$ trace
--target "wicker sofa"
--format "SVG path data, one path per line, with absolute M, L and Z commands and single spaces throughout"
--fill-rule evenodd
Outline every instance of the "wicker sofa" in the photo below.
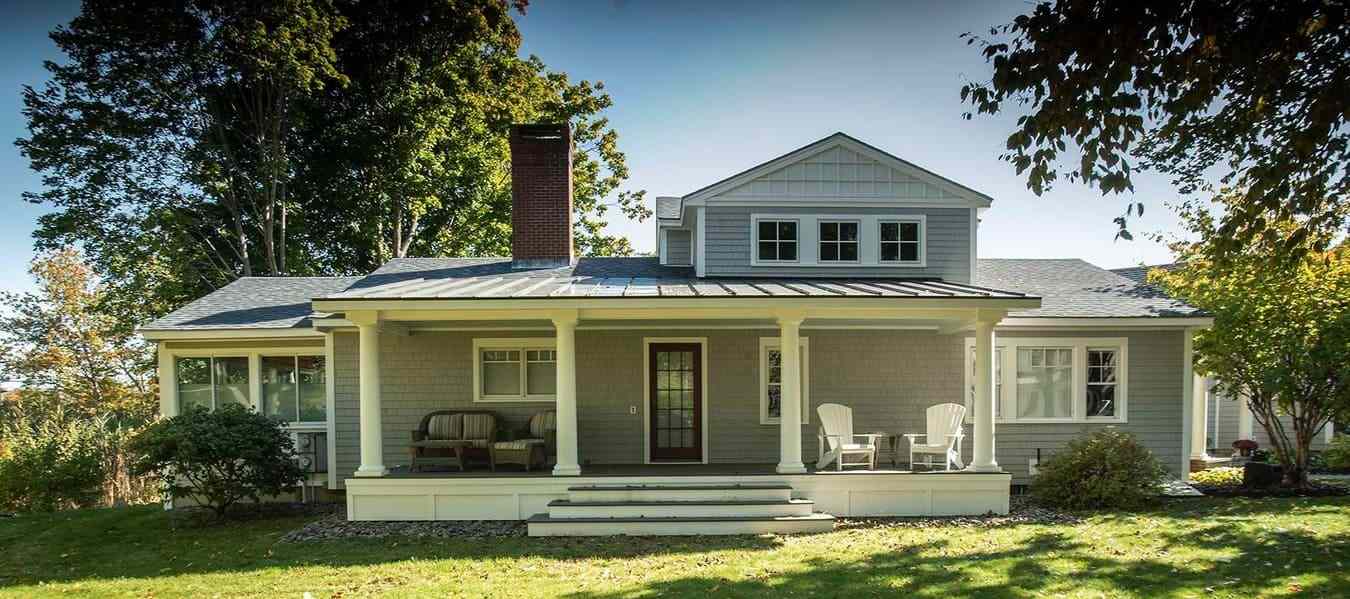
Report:
M 497 440 L 498 419 L 493 412 L 484 410 L 437 410 L 429 413 L 422 418 L 417 430 L 411 431 L 412 440 L 409 447 L 411 460 L 410 471 L 419 471 L 422 466 L 432 464 L 458 466 L 461 471 L 466 470 L 470 460 L 476 459 L 492 463 L 491 445 Z

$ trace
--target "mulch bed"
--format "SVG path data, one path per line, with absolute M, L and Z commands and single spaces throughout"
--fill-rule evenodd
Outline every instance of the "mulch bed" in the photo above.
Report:
M 1350 487 L 1340 485 L 1311 482 L 1309 489 L 1294 489 L 1278 487 L 1262 488 L 1215 486 L 1196 484 L 1191 485 L 1206 496 L 1219 497 L 1246 497 L 1253 498 L 1276 497 L 1329 497 L 1350 495 Z

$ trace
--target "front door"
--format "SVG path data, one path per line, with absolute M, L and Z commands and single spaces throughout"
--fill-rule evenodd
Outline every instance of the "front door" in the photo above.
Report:
M 649 403 L 650 457 L 652 461 L 702 461 L 702 374 L 701 345 L 696 343 L 654 343 L 649 345 L 648 367 L 649 371 Z

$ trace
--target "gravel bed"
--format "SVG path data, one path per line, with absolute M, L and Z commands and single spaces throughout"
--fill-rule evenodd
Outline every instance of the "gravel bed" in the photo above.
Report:
M 997 527 L 1028 524 L 1074 524 L 1080 522 L 1080 517 L 1037 505 L 1029 496 L 1015 495 L 1010 498 L 1010 512 L 1006 515 L 964 516 L 930 517 L 840 518 L 836 524 L 836 530 L 863 528 L 904 528 L 955 527 L 966 528 Z
M 476 538 L 525 536 L 526 532 L 525 522 L 520 521 L 373 521 L 351 522 L 346 520 L 345 510 L 336 512 L 293 531 L 282 537 L 281 542 L 298 542 L 335 539 L 380 538 L 395 536 L 429 538 Z

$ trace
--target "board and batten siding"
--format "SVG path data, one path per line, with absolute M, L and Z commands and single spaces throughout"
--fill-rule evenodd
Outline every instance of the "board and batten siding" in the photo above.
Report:
M 577 368 L 579 451 L 581 464 L 639 464 L 643 461 L 645 438 L 643 432 L 643 339 L 649 337 L 706 337 L 709 461 L 716 463 L 777 463 L 779 426 L 759 422 L 759 337 L 777 337 L 777 330 L 581 330 L 577 333 Z M 964 334 L 940 335 L 927 331 L 806 329 L 802 333 L 809 341 L 809 422 L 802 427 L 803 461 L 814 465 L 817 454 L 817 405 L 832 402 L 852 406 L 858 432 L 923 433 L 925 408 L 944 402 L 963 403 Z M 501 429 L 522 429 L 532 413 L 553 407 L 547 403 L 472 403 L 472 341 L 474 337 L 551 336 L 551 331 L 413 332 L 408 335 L 382 334 L 384 461 L 389 468 L 407 464 L 410 432 L 427 412 L 439 409 L 488 409 L 498 413 Z M 1129 422 L 1111 425 L 1133 433 L 1172 470 L 1182 457 L 1181 331 L 1092 331 L 1065 333 L 998 333 L 1005 336 L 1127 337 L 1129 341 Z M 335 333 L 337 451 L 335 463 L 340 479 L 348 478 L 359 463 L 357 352 L 355 333 Z M 1109 425 L 1082 423 L 1044 424 L 998 423 L 995 455 L 1016 482 L 1027 483 L 1027 462 L 1039 449 L 1044 459 L 1080 433 Z M 968 424 L 962 454 L 970 462 L 974 432 Z M 900 462 L 907 460 L 907 448 L 901 440 Z
M 692 236 L 690 230 L 671 229 L 666 231 L 666 258 L 669 265 L 687 266 L 692 265 L 692 254 L 691 250 Z
M 972 208 L 921 208 L 831 207 L 827 204 L 816 206 L 719 206 L 713 198 L 705 209 L 705 274 L 710 277 L 727 276 L 745 277 L 766 276 L 810 277 L 831 276 L 940 278 L 949 281 L 967 283 L 971 281 L 972 244 L 971 235 Z M 865 266 L 833 265 L 826 266 L 752 265 L 751 256 L 753 241 L 752 218 L 754 214 L 797 215 L 846 215 L 896 217 L 921 215 L 925 217 L 926 267 Z M 877 232 L 869 229 L 860 231 L 861 243 L 877 244 Z M 816 234 L 809 234 L 805 239 L 814 239 Z

